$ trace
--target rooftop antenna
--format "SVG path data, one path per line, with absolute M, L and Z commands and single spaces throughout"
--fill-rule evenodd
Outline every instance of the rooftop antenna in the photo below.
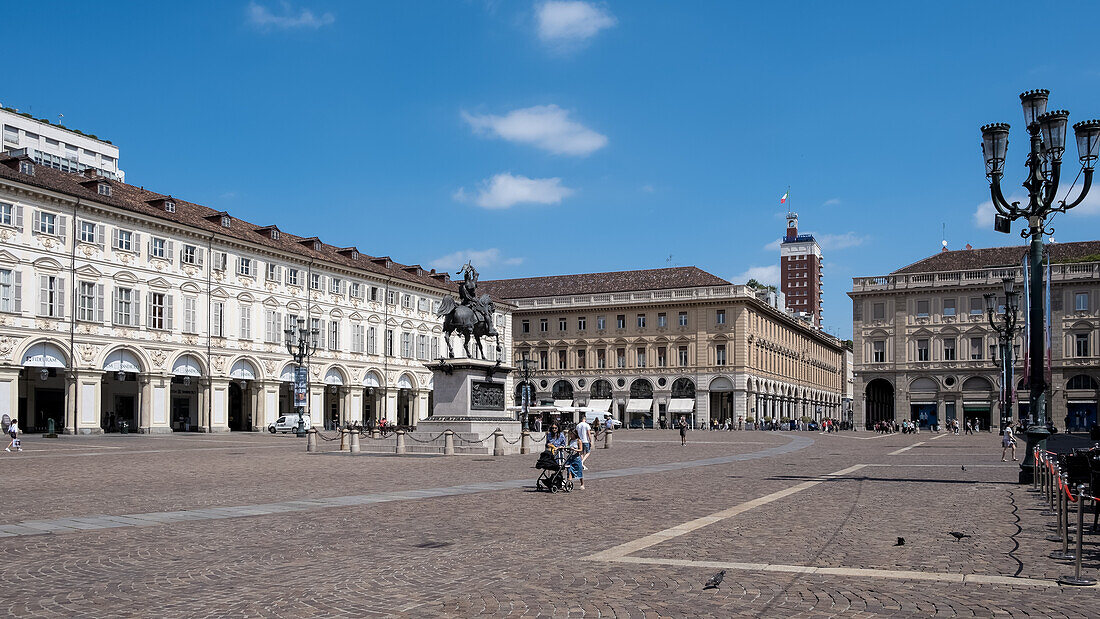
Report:
M 942 222 L 941 235 L 941 244 L 942 248 L 941 251 L 948 251 L 948 242 L 946 239 L 946 231 L 945 233 L 946 224 Z
M 672 266 L 672 261 L 673 255 L 671 254 L 670 253 L 666 260 L 666 264 L 667 268 Z

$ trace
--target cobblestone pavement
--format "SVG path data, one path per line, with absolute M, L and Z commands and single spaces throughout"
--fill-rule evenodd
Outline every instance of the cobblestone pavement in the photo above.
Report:
M 1041 517 L 1036 496 L 1015 483 L 1016 463 L 1001 463 L 997 436 L 877 435 L 862 433 L 693 432 L 683 449 L 674 431 L 616 432 L 614 449 L 593 452 L 587 491 L 553 495 L 532 491 L 535 456 L 479 457 L 406 457 L 328 453 L 307 456 L 300 438 L 254 434 L 27 438 L 23 454 L 0 454 L 0 550 L 0 612 L 21 616 L 186 616 L 489 615 L 598 616 L 1096 616 L 1100 589 L 1060 587 L 1053 581 L 1072 572 L 1072 564 L 1046 557 L 1058 544 L 1046 540 L 1053 518 Z M 76 525 L 36 535 L 13 534 L 13 524 L 65 520 Z M 1086 536 L 1084 574 L 1100 576 L 1100 536 Z M 93 524 L 120 514 L 142 516 L 108 529 Z M 728 570 L 720 588 L 706 590 L 703 583 L 720 568 Z M 211 517 L 187 520 L 162 513 L 199 511 Z M 295 503 L 297 512 L 257 507 Z M 973 536 L 956 542 L 947 532 L 960 531 Z

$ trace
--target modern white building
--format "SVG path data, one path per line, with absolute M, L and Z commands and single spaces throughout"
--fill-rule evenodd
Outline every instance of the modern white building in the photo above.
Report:
M 10 153 L 26 148 L 26 153 L 38 166 L 48 166 L 65 172 L 81 172 L 90 168 L 96 170 L 98 174 L 116 180 L 125 181 L 125 173 L 118 167 L 119 149 L 108 141 L 92 135 L 34 118 L 28 114 L 20 113 L 13 109 L 0 107 L 0 152 Z
M 28 431 L 46 429 L 51 418 L 59 432 L 84 433 L 129 429 L 144 432 L 257 430 L 292 410 L 293 364 L 284 345 L 284 328 L 300 319 L 321 333 L 309 365 L 309 409 L 314 426 L 382 419 L 409 426 L 430 415 L 432 379 L 423 364 L 443 351 L 441 322 L 434 312 L 443 296 L 457 288 L 445 274 L 284 232 L 274 225 L 255 225 L 220 211 L 117 181 L 88 168 L 84 174 L 61 172 L 24 155 L 0 158 L 0 411 L 19 418 Z M 510 307 L 499 303 L 497 321 L 504 350 L 511 350 Z

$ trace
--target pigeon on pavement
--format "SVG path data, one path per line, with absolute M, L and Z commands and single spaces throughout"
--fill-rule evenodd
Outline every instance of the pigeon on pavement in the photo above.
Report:
M 905 545 L 905 539 L 902 537 L 897 537 L 897 541 L 895 545 L 896 546 L 901 546 Z
M 716 588 L 720 585 L 724 578 L 726 571 L 722 570 L 717 573 L 709 579 L 705 583 L 704 589 L 711 589 Z
M 953 531 L 948 533 L 953 536 L 957 542 L 964 538 L 968 538 L 972 536 L 970 535 L 959 532 Z
M 961 469 L 962 471 L 966 471 L 966 469 L 965 465 L 962 465 Z

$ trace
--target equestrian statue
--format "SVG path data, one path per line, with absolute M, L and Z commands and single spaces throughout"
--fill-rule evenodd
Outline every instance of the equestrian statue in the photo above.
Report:
M 450 358 L 454 358 L 454 351 L 451 341 L 451 335 L 456 331 L 464 337 L 463 347 L 467 358 L 477 358 L 486 359 L 480 338 L 487 336 L 495 337 L 496 343 L 497 359 L 501 359 L 501 347 L 499 333 L 495 330 L 493 317 L 495 309 L 489 294 L 477 295 L 478 271 L 467 261 L 457 273 L 465 276 L 458 290 L 460 299 L 457 303 L 451 294 L 444 297 L 437 315 L 443 317 L 443 331 Z M 477 356 L 472 355 L 468 346 L 472 335 L 475 341 L 475 352 Z

